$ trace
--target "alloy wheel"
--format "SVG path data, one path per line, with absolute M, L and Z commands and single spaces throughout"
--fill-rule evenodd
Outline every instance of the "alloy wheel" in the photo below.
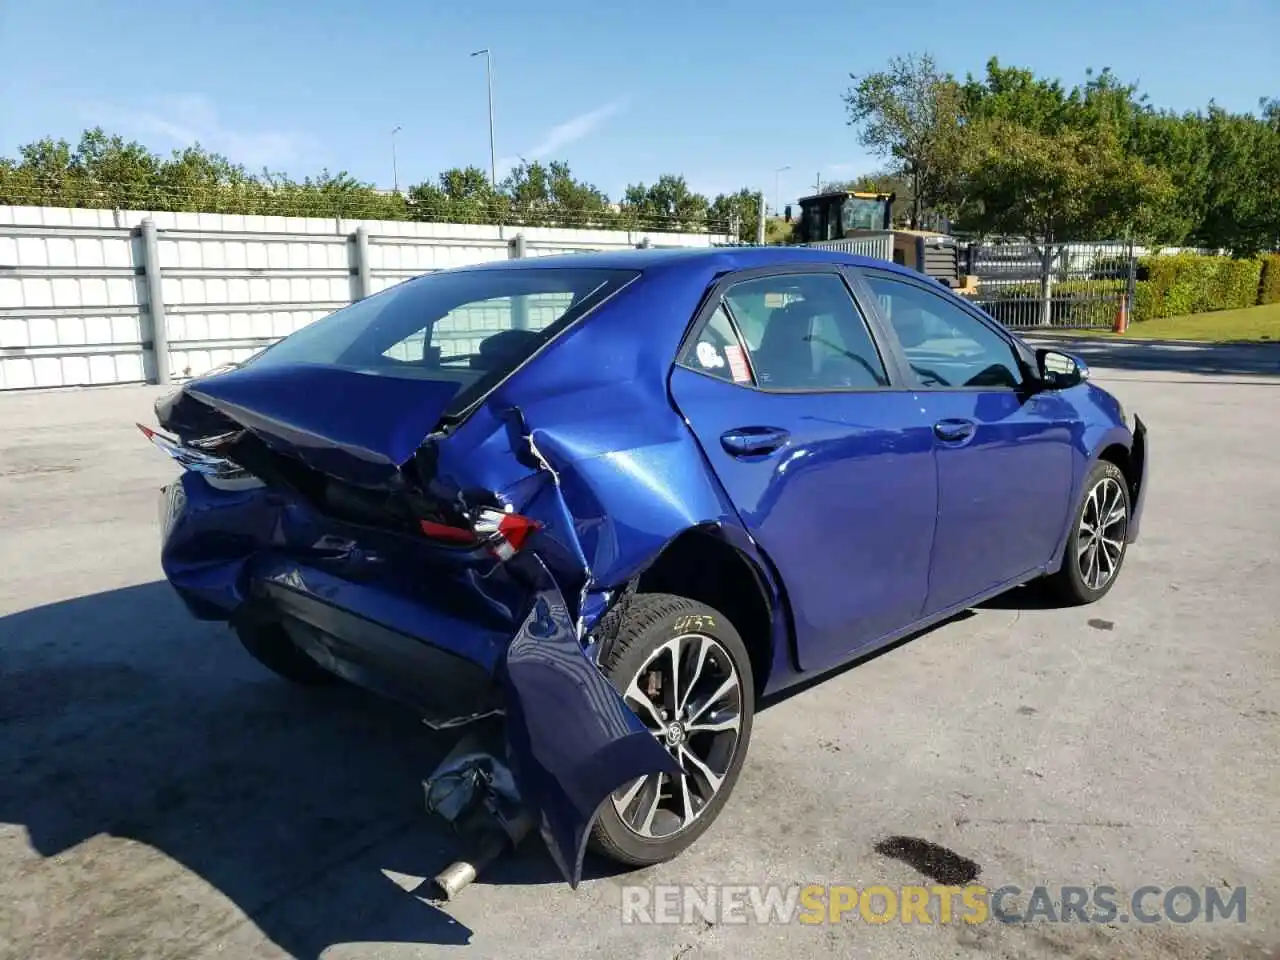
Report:
M 633 832 L 648 839 L 665 839 L 687 828 L 705 811 L 719 791 L 738 747 L 743 705 L 740 676 L 727 650 L 714 637 L 692 632 L 670 639 L 653 651 L 631 681 L 623 698 L 683 769 L 682 775 L 653 774 L 637 779 L 611 795 L 614 808 L 622 822 Z
M 1116 574 L 1123 554 L 1127 531 L 1128 511 L 1123 489 L 1118 481 L 1112 477 L 1105 477 L 1095 485 L 1089 494 L 1080 518 L 1077 542 L 1077 566 L 1082 580 L 1090 590 L 1097 591 L 1106 586 Z

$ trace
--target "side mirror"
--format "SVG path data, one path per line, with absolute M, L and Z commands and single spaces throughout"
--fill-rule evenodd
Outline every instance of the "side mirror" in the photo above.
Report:
M 1041 348 L 1036 351 L 1039 379 L 1043 389 L 1066 389 L 1078 385 L 1089 378 L 1089 369 L 1083 360 L 1059 351 Z

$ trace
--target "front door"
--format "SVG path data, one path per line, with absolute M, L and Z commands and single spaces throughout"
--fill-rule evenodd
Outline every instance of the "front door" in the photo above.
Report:
M 929 557 L 937 506 L 932 433 L 911 393 L 885 363 L 844 279 L 835 271 L 746 276 L 725 282 L 705 308 L 671 376 L 671 392 L 748 530 L 779 571 L 793 612 L 801 668 L 820 669 L 844 661 L 857 649 L 911 623 L 920 615 L 927 593 Z
M 893 332 L 920 387 L 920 402 L 934 431 L 939 487 L 939 511 L 926 613 L 937 613 L 1039 569 L 1052 557 L 1065 525 L 1070 504 L 1075 410 L 1067 400 L 1052 392 L 1034 393 L 1027 390 L 1026 375 L 1006 335 L 949 294 L 889 271 L 863 270 L 862 274 L 884 323 Z

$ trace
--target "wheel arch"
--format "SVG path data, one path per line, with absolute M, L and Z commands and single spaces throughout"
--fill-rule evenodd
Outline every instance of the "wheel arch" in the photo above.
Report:
M 669 540 L 628 586 L 640 593 L 671 593 L 707 604 L 726 616 L 744 642 L 750 656 L 756 694 L 761 696 L 778 670 L 780 657 L 784 663 L 791 658 L 793 630 L 790 608 L 783 586 L 769 562 L 742 531 L 720 523 L 707 523 L 690 526 Z
M 1107 461 L 1112 463 L 1121 470 L 1130 489 L 1131 495 L 1136 494 L 1137 486 L 1140 478 L 1139 467 L 1134 461 L 1132 454 L 1132 445 L 1117 441 L 1113 441 L 1098 451 L 1092 459 L 1090 466 L 1100 461 Z
M 1088 455 L 1079 459 L 1080 467 L 1072 485 L 1071 504 L 1055 553 L 1045 572 L 1053 573 L 1060 569 L 1075 520 L 1086 492 L 1086 480 L 1096 464 L 1101 461 L 1111 462 L 1124 474 L 1132 495 L 1136 495 L 1137 484 L 1140 478 L 1141 465 L 1134 456 L 1134 436 L 1122 426 L 1114 426 L 1084 448 L 1090 451 Z

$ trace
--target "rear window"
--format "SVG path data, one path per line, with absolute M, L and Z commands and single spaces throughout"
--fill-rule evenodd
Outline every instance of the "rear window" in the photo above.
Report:
M 473 404 L 548 341 L 639 274 L 633 271 L 567 268 L 528 268 L 443 272 L 408 281 L 336 311 L 287 337 L 251 359 L 255 365 L 298 363 L 324 364 L 380 375 L 456 382 L 459 388 L 446 413 L 456 413 Z

